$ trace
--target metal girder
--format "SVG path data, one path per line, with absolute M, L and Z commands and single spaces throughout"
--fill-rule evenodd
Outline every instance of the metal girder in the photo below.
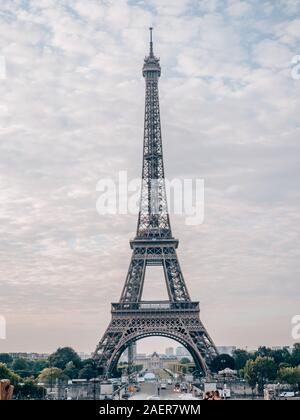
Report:
M 123 290 L 120 301 L 136 302 L 140 300 L 142 295 L 146 269 L 147 266 L 163 266 L 166 285 L 170 301 L 189 301 L 190 299 L 184 280 L 179 263 L 175 246 L 165 245 L 163 241 L 161 241 L 160 245 L 155 246 L 152 242 L 145 243 L 142 245 L 133 245 L 133 252 L 131 261 Z
M 148 308 L 134 310 L 114 309 L 112 312 L 112 320 L 102 340 L 99 344 L 94 355 L 94 358 L 101 369 L 100 373 L 104 376 L 109 376 L 115 367 L 118 360 L 122 353 L 129 344 L 141 338 L 152 336 L 163 336 L 173 339 L 186 347 L 193 356 L 197 367 L 203 371 L 206 375 L 209 373 L 208 364 L 217 354 L 214 344 L 200 320 L 199 315 L 199 309 L 181 310 L 172 310 L 160 308 L 156 309 L 153 306 Z M 153 301 L 151 305 L 156 305 Z M 161 303 L 157 301 L 157 306 Z M 144 305 L 141 301 L 140 305 Z

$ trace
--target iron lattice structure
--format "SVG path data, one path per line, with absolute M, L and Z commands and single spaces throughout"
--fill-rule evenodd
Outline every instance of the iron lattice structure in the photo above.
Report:
M 140 205 L 136 236 L 130 243 L 133 252 L 128 272 L 119 303 L 112 303 L 112 320 L 97 347 L 93 357 L 99 369 L 100 375 L 109 376 L 116 366 L 122 352 L 136 340 L 150 336 L 164 336 L 175 340 L 187 348 L 192 355 L 198 369 L 206 375 L 209 373 L 209 363 L 217 354 L 216 348 L 200 319 L 199 302 L 191 301 L 182 273 L 176 251 L 179 242 L 172 235 L 167 203 L 163 160 L 159 100 L 158 81 L 161 74 L 160 60 L 153 54 L 152 28 L 150 28 L 150 54 L 144 59 L 143 74 L 146 85 L 143 155 L 142 185 Z M 146 270 L 147 266 L 163 266 L 169 301 L 141 301 Z

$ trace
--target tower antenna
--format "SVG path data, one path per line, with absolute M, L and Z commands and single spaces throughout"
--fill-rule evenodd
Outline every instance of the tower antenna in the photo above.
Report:
M 153 56 L 153 39 L 152 37 L 153 27 L 151 27 L 149 28 L 150 34 L 150 56 Z

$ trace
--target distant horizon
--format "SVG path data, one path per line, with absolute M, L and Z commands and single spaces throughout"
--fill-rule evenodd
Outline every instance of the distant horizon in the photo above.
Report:
M 71 347 L 78 354 L 93 354 L 93 351 L 86 351 L 78 350 L 70 345 L 61 345 L 50 351 L 42 351 L 32 350 L 34 351 L 26 350 L 7 350 L 3 351 L 0 347 L 0 353 L 24 353 L 31 354 L 29 353 L 44 354 L 51 354 L 59 348 L 66 347 Z M 295 344 L 300 342 L 296 341 L 290 344 L 276 345 L 267 345 L 263 344 L 256 346 L 252 347 L 248 346 L 242 346 L 244 347 L 233 345 L 235 344 L 229 345 L 220 345 L 216 344 L 217 348 L 224 347 L 236 347 L 236 349 L 251 351 L 256 350 L 260 347 L 273 348 L 282 348 L 287 347 L 292 348 Z M 157 352 L 163 354 L 168 347 L 173 347 L 175 351 L 177 347 L 185 347 L 180 344 L 176 345 L 170 345 L 162 350 L 157 348 L 141 350 L 137 350 L 137 354 L 142 353 L 150 354 L 156 351 Z

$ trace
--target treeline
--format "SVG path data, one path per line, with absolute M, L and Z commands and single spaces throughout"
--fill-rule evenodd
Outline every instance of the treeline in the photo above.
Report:
M 13 358 L 7 353 L 0 354 L 0 379 L 9 379 L 15 387 L 14 395 L 18 398 L 41 398 L 45 397 L 46 389 L 40 383 L 48 387 L 54 386 L 58 380 L 64 382 L 71 379 L 92 379 L 99 375 L 93 359 L 89 359 L 82 361 L 77 353 L 71 347 L 64 347 L 57 350 L 46 359 L 40 360 L 29 360 L 22 358 Z M 287 349 L 274 350 L 266 347 L 261 347 L 255 352 L 249 352 L 245 350 L 236 350 L 232 356 L 224 354 L 218 355 L 212 362 L 210 367 L 213 373 L 217 373 L 227 368 L 237 371 L 238 376 L 246 380 L 253 389 L 257 386 L 261 392 L 265 383 L 275 381 L 287 383 L 296 388 L 300 389 L 300 343 L 296 343 L 291 352 Z M 121 364 L 115 375 L 120 376 L 127 368 L 127 364 Z M 190 370 L 188 366 L 189 359 L 182 359 L 181 364 L 186 366 L 186 371 Z M 135 368 L 137 372 L 142 369 L 141 365 Z
M 219 372 L 227 368 L 237 371 L 239 377 L 244 378 L 253 389 L 257 386 L 259 391 L 262 392 L 265 383 L 270 382 L 277 381 L 289 384 L 295 388 L 300 389 L 300 343 L 295 343 L 291 352 L 285 348 L 276 350 L 266 347 L 260 347 L 256 352 L 249 352 L 245 350 L 239 350 L 234 351 L 233 356 L 222 354 L 218 356 L 212 361 L 211 370 L 215 373 Z
M 24 399 L 25 398 L 34 398 L 36 399 L 45 397 L 46 389 L 38 384 L 42 383 L 49 387 L 54 386 L 58 380 L 65 382 L 71 379 L 89 379 L 97 377 L 97 370 L 93 360 L 89 359 L 82 361 L 79 356 L 71 347 L 60 348 L 46 359 L 38 360 L 29 360 L 22 358 L 17 358 L 13 359 L 8 353 L 0 353 L 0 379 L 9 379 L 15 387 L 14 394 L 16 398 Z

